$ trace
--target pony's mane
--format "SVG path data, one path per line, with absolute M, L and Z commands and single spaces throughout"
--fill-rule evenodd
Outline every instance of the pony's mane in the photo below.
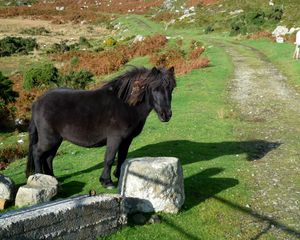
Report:
M 147 89 L 151 88 L 155 88 L 160 86 L 174 88 L 176 85 L 174 74 L 170 75 L 167 69 L 163 68 L 157 68 L 149 69 L 142 67 L 133 67 L 132 69 L 117 77 L 103 86 L 108 88 L 114 92 L 117 96 L 125 102 L 132 106 L 136 105 L 143 100 Z

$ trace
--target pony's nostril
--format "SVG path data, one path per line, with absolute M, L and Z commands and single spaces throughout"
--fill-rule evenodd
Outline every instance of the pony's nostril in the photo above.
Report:
M 167 119 L 170 119 L 172 116 L 172 111 L 170 110 L 168 111 L 167 111 L 165 115 Z

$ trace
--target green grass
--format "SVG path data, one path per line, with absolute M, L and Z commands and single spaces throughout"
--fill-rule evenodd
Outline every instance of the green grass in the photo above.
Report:
M 262 52 L 268 59 L 271 62 L 287 77 L 289 82 L 300 92 L 300 77 L 299 79 L 300 73 L 300 60 L 293 59 L 293 54 L 295 49 L 295 45 L 290 43 L 286 43 L 282 44 L 275 43 L 269 40 L 246 40 L 248 41 L 243 41 L 243 43 L 256 49 Z
M 129 157 L 148 156 L 175 156 L 181 160 L 184 172 L 186 200 L 181 212 L 176 215 L 162 214 L 163 224 L 140 226 L 130 226 L 108 238 L 109 239 L 168 239 L 172 238 L 181 239 L 227 239 L 241 233 L 239 222 L 246 214 L 238 208 L 246 205 L 247 201 L 251 197 L 249 175 L 244 169 L 251 169 L 251 165 L 246 159 L 251 153 L 243 147 L 243 143 L 236 140 L 233 127 L 237 120 L 229 117 L 229 111 L 226 100 L 227 94 L 225 90 L 232 73 L 232 66 L 230 60 L 221 48 L 214 47 L 208 49 L 206 53 L 212 61 L 211 67 L 200 70 L 194 70 L 188 74 L 177 79 L 178 85 L 174 92 L 173 103 L 173 119 L 168 123 L 161 123 L 153 112 L 149 117 L 142 134 L 136 138 L 130 148 Z M 116 192 L 116 190 L 107 190 L 101 187 L 98 181 L 103 165 L 104 148 L 96 149 L 89 149 L 81 148 L 65 142 L 60 149 L 54 163 L 55 174 L 62 185 L 62 189 L 57 197 L 67 197 L 79 194 L 85 194 L 91 189 L 95 189 L 97 193 L 106 192 Z M 25 159 L 12 163 L 2 174 L 12 177 L 16 184 L 25 184 Z M 146 64 L 146 58 L 133 59 L 134 64 Z M 188 42 L 197 35 L 191 34 L 185 38 Z
M 158 23 L 152 21 L 144 17 L 145 16 L 130 14 L 132 15 L 127 15 L 121 16 L 114 21 L 113 20 L 113 24 L 116 24 L 120 22 L 122 24 L 122 28 L 127 30 L 126 32 L 122 32 L 120 33 L 122 37 L 128 37 L 137 34 L 144 35 L 142 36 L 150 35 L 155 33 L 160 32 L 162 33 L 163 27 Z
M 262 231 L 257 222 L 264 221 L 251 208 L 247 206 L 255 189 L 251 177 L 253 169 L 252 163 L 246 160 L 255 154 L 251 149 L 255 148 L 256 141 L 239 141 L 236 130 L 242 125 L 237 118 L 232 117 L 226 89 L 233 72 L 233 67 L 230 59 L 223 48 L 214 46 L 206 49 L 206 54 L 212 62 L 210 67 L 199 70 L 194 70 L 187 74 L 177 78 L 177 87 L 174 92 L 172 105 L 173 109 L 173 117 L 169 123 L 161 123 L 155 114 L 151 112 L 141 135 L 134 140 L 129 151 L 129 157 L 150 156 L 173 156 L 178 157 L 183 165 L 186 199 L 182 210 L 176 215 L 162 214 L 162 224 L 138 226 L 132 224 L 106 239 L 213 239 L 249 239 Z M 86 149 L 64 142 L 59 150 L 58 154 L 54 161 L 55 174 L 62 185 L 58 198 L 88 193 L 93 188 L 99 193 L 115 193 L 117 190 L 108 190 L 101 187 L 98 180 L 103 167 L 103 157 L 105 148 Z M 177 29 L 171 28 L 164 32 L 162 26 L 147 19 L 142 16 L 131 15 L 121 17 L 116 21 L 120 21 L 129 28 L 128 35 L 139 34 L 146 35 L 159 32 L 172 36 L 184 35 L 184 43 L 182 47 L 186 48 L 192 39 L 203 41 L 205 45 L 210 45 L 206 38 L 199 36 L 199 29 Z M 19 185 L 25 183 L 25 159 L 13 163 L 5 170 L 0 172 L 10 177 Z M 130 64 L 149 66 L 148 57 L 142 57 L 131 60 Z M 2 135 L 3 141 L 15 142 L 18 138 L 6 135 Z M 104 80 L 112 79 L 117 73 L 107 76 Z M 243 229 L 244 223 L 248 223 L 248 229 Z M 277 239 L 270 236 L 266 239 Z
M 241 149 L 241 143 L 235 140 L 233 133 L 233 124 L 234 120 L 226 117 L 228 110 L 224 101 L 226 94 L 224 90 L 232 71 L 232 67 L 223 51 L 217 48 L 212 48 L 208 52 L 214 66 L 203 70 L 196 70 L 178 79 L 178 87 L 175 92 L 173 105 L 174 117 L 170 123 L 163 126 L 156 120 L 156 116 L 152 115 L 147 124 L 143 133 L 134 144 L 133 149 L 138 144 L 138 149 L 130 152 L 130 156 L 158 156 L 162 155 L 179 157 L 183 165 L 185 180 L 186 201 L 182 211 L 177 215 L 163 215 L 163 223 L 158 225 L 136 226 L 129 227 L 106 239 L 156 239 L 228 239 L 228 236 L 236 236 L 240 231 L 238 221 L 243 217 L 243 213 L 234 208 L 245 205 L 250 194 L 247 190 L 248 183 L 247 176 L 241 176 L 237 169 L 245 167 L 249 168 L 250 163 L 245 160 L 247 153 Z M 225 118 L 220 118 L 218 112 L 221 108 L 225 113 Z M 140 148 L 139 141 L 148 143 Z M 233 205 L 223 203 L 221 199 L 225 199 Z M 225 226 L 220 229 L 220 225 Z

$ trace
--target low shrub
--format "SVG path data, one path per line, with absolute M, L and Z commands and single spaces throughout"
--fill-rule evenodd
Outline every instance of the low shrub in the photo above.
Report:
M 18 96 L 18 93 L 13 90 L 13 82 L 7 77 L 3 75 L 1 71 L 0 72 L 0 126 L 5 125 L 5 123 L 11 116 L 14 112 L 14 108 L 8 105 L 11 103 L 15 102 Z
M 21 34 L 34 35 L 32 36 L 39 35 L 46 35 L 50 33 L 51 32 L 44 27 L 34 27 L 32 28 L 28 28 L 24 29 L 19 33 Z
M 176 39 L 176 43 L 178 46 L 182 46 L 183 42 L 184 41 L 180 38 L 181 39 Z
M 180 13 L 178 13 L 167 11 L 163 11 L 165 12 L 160 12 L 156 14 L 156 15 L 151 18 L 154 20 L 160 22 L 168 22 L 174 19 L 177 19 L 180 15 Z
M 108 37 L 110 38 L 105 39 L 103 43 L 104 43 L 105 46 L 110 47 L 111 47 L 117 44 L 117 41 L 112 37 Z
M 8 164 L 18 159 L 20 159 L 26 157 L 28 153 L 27 146 L 28 145 L 22 144 L 13 144 L 15 145 L 10 145 L 4 148 L 0 149 L 0 170 L 2 170 L 6 168 Z
M 29 120 L 31 117 L 31 106 L 33 102 L 47 90 L 48 89 L 34 88 L 29 91 L 24 91 L 23 82 L 23 76 L 19 73 L 16 74 L 11 76 L 10 79 L 14 82 L 13 87 L 14 91 L 18 92 L 19 96 L 13 104 L 16 110 L 14 114 L 16 118 L 22 119 L 25 121 Z
M 76 56 L 75 56 L 71 58 L 70 62 L 71 66 L 74 66 L 78 64 L 79 60 L 80 59 Z
M 272 21 L 277 23 L 278 22 L 282 19 L 283 13 L 283 8 L 278 6 L 274 6 L 276 7 L 270 8 L 272 9 L 268 11 L 267 10 L 266 15 L 269 21 Z
M 203 46 L 198 46 L 202 43 L 192 40 L 190 44 L 191 50 L 188 55 L 183 52 L 180 48 L 174 48 L 166 49 L 164 52 L 152 54 L 150 58 L 150 63 L 155 66 L 170 67 L 174 67 L 177 75 L 185 74 L 194 69 L 203 68 L 209 66 L 210 62 L 208 58 L 200 58 L 201 54 L 206 50 Z
M 165 47 L 167 40 L 165 36 L 158 34 L 146 37 L 143 41 L 137 42 L 135 43 L 118 45 L 113 48 L 111 48 L 97 52 L 87 51 L 72 51 L 61 54 L 57 54 L 53 56 L 53 60 L 60 61 L 65 63 L 63 71 L 68 72 L 74 70 L 78 71 L 82 69 L 86 69 L 96 75 L 101 75 L 108 74 L 116 70 L 117 70 L 131 59 L 135 57 L 144 56 L 152 54 Z M 71 58 L 78 57 L 78 61 L 75 65 L 71 64 Z
M 48 86 L 53 84 L 57 85 L 59 82 L 59 77 L 57 68 L 51 63 L 39 63 L 35 64 L 25 72 L 24 77 L 23 86 L 26 90 L 30 90 L 34 87 L 39 87 Z
M 37 0 L 14 0 L 6 1 L 2 0 L 1 2 L 0 0 L 0 5 L 4 5 L 4 2 L 6 6 L 20 6 L 31 5 L 37 2 Z
M 54 43 L 47 51 L 48 54 L 53 53 L 63 53 L 69 51 L 70 51 L 71 47 L 68 45 L 67 45 L 66 41 L 62 41 L 59 43 Z
M 81 46 L 84 46 L 90 48 L 91 46 L 91 45 L 88 40 L 84 37 L 80 37 L 79 39 L 79 43 L 77 43 Z
M 13 87 L 13 82 L 7 77 L 3 75 L 1 71 L 0 72 L 0 106 L 4 105 L 8 105 L 7 104 L 15 101 L 18 96 L 18 93 L 14 91 L 13 90 L 12 85 Z
M 230 34 L 233 35 L 243 34 L 249 33 L 258 32 L 267 27 L 269 27 L 277 23 L 281 20 L 283 15 L 283 11 L 282 7 L 275 6 L 275 7 L 265 10 L 258 9 L 249 11 L 249 12 L 244 13 L 237 17 L 233 19 L 230 25 L 231 26 L 231 30 Z
M 165 51 L 166 52 L 151 55 L 150 60 L 151 63 L 156 66 L 170 67 L 176 63 L 176 62 L 180 62 L 184 61 L 184 52 L 177 48 L 170 48 Z
M 188 56 L 188 59 L 191 60 L 198 59 L 205 50 L 205 48 L 203 47 L 197 47 L 193 49 L 192 49 Z
M 191 40 L 190 44 L 189 45 L 190 49 L 193 49 L 201 47 L 204 45 L 202 42 L 194 40 Z
M 0 57 L 7 56 L 9 56 L 16 53 L 27 54 L 35 48 L 38 48 L 38 45 L 35 39 L 31 38 L 11 37 L 6 37 L 0 40 Z
M 98 53 L 99 52 L 101 52 L 105 50 L 104 48 L 100 46 L 101 47 L 97 47 L 93 50 Z
M 47 51 L 48 54 L 61 53 L 63 53 L 74 50 L 79 50 L 81 46 L 82 47 L 89 48 L 93 46 L 89 43 L 89 41 L 84 37 L 80 37 L 78 43 L 68 44 L 68 42 L 66 41 L 62 41 L 59 43 L 54 43 Z
M 271 32 L 263 31 L 259 31 L 261 32 L 257 32 L 253 34 L 248 35 L 247 38 L 250 39 L 254 40 L 257 39 L 269 39 L 273 41 L 275 41 L 275 39 Z
M 215 30 L 213 26 L 210 25 L 208 26 L 204 29 L 204 33 L 207 34 L 214 32 L 214 30 Z
M 61 76 L 61 84 L 65 86 L 77 89 L 85 89 L 87 85 L 93 81 L 93 74 L 90 72 L 86 70 L 82 70 L 78 72 L 76 72 L 72 71 L 65 75 Z
M 247 25 L 260 25 L 260 26 L 264 24 L 266 19 L 265 20 L 266 15 L 264 11 L 259 9 L 259 10 L 252 11 L 246 14 L 245 17 L 245 18 Z
M 236 35 L 241 34 L 243 35 L 247 33 L 247 25 L 245 19 L 245 18 L 246 17 L 242 16 L 237 19 L 235 19 L 231 22 L 230 27 L 231 27 L 230 34 L 231 36 L 235 36 Z

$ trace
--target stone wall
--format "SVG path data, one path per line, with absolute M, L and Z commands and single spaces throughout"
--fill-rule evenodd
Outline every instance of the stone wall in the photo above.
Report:
M 9 240 L 18 239 L 94 239 L 101 236 L 106 236 L 120 229 L 127 221 L 124 210 L 123 198 L 115 194 L 111 195 L 105 194 L 94 196 L 81 196 L 62 200 L 58 200 L 45 204 L 37 205 L 32 207 L 10 212 L 6 214 L 0 215 L 0 239 L 5 239 Z

